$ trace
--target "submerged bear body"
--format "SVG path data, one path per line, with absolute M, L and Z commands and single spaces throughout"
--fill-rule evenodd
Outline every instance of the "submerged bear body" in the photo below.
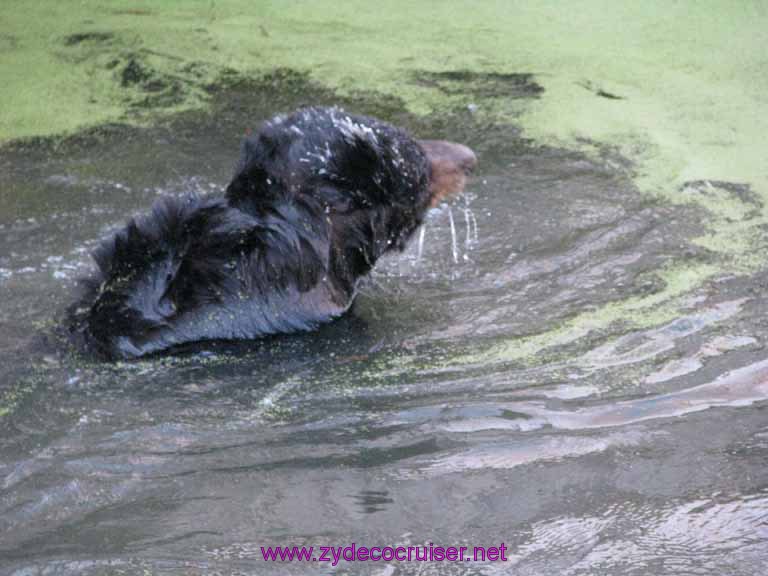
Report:
M 134 358 L 185 343 L 215 339 L 252 339 L 271 334 L 311 329 L 344 313 L 353 302 L 358 282 L 386 251 L 402 248 L 422 222 L 429 207 L 463 188 L 465 174 L 475 165 L 474 154 L 464 146 L 445 142 L 417 141 L 403 131 L 371 118 L 348 114 L 337 108 L 311 108 L 270 120 L 243 144 L 241 159 L 233 179 L 222 197 L 195 196 L 167 197 L 158 201 L 148 214 L 135 218 L 94 252 L 99 272 L 85 282 L 85 293 L 70 312 L 69 332 L 88 349 L 107 359 Z

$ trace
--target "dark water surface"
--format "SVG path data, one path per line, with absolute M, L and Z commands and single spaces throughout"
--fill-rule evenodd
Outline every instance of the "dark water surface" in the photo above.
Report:
M 88 253 L 99 239 L 163 193 L 220 192 L 232 171 L 243 132 L 274 112 L 332 99 L 291 86 L 236 88 L 221 94 L 211 115 L 184 116 L 152 129 L 107 128 L 56 144 L 41 140 L 0 152 L 0 574 L 277 574 L 764 575 L 768 561 L 768 379 L 765 273 L 742 277 L 721 274 L 690 293 L 678 312 L 644 322 L 625 322 L 616 306 L 671 288 L 660 270 L 705 267 L 712 256 L 687 240 L 703 226 L 700 212 L 654 202 L 634 190 L 629 163 L 606 150 L 597 159 L 524 141 L 513 127 L 484 125 L 467 112 L 421 120 L 399 113 L 397 103 L 349 102 L 348 108 L 404 124 L 422 137 L 447 137 L 475 148 L 481 164 L 464 197 L 431 213 L 420 250 L 418 238 L 406 252 L 382 261 L 348 317 L 315 333 L 234 346 L 209 345 L 184 354 L 125 364 L 93 364 L 63 351 L 52 334 L 55 318 L 73 298 L 76 278 L 92 266 Z M 260 546 L 345 546 L 366 545 L 507 546 L 507 563 L 265 563 Z

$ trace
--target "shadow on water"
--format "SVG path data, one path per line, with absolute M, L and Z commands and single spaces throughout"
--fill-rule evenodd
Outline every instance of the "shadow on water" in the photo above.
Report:
M 712 266 L 712 255 L 688 241 L 703 225 L 704 214 L 689 207 L 664 205 L 636 192 L 631 163 L 604 147 L 591 156 L 528 142 L 513 126 L 488 123 L 467 109 L 428 117 L 410 116 L 399 102 L 364 94 L 344 101 L 286 70 L 255 81 L 229 80 L 210 89 L 214 103 L 209 114 L 183 114 L 153 128 L 103 127 L 70 138 L 19 142 L 0 150 L 0 356 L 0 567 L 14 574 L 306 573 L 302 564 L 264 564 L 260 545 L 495 545 L 504 541 L 510 551 L 508 564 L 418 566 L 417 573 L 500 574 L 512 569 L 526 574 L 757 573 L 766 560 L 768 493 L 764 298 L 765 274 L 742 279 L 721 274 L 696 291 L 682 291 L 679 310 L 646 322 L 596 321 L 623 302 L 645 302 L 676 288 L 662 271 Z M 462 141 L 476 150 L 482 162 L 464 197 L 431 213 L 422 239 L 378 267 L 347 317 L 314 333 L 236 344 L 214 343 L 134 363 L 95 364 L 67 352 L 53 335 L 56 317 L 73 298 L 76 278 L 90 269 L 89 252 L 101 238 L 163 193 L 221 193 L 234 165 L 242 135 L 270 115 L 302 105 L 332 103 L 394 121 L 421 136 Z M 515 90 L 515 98 L 536 98 L 540 91 L 530 75 L 470 78 L 460 73 L 423 75 L 442 90 Z M 403 566 L 362 563 L 352 573 L 405 574 Z

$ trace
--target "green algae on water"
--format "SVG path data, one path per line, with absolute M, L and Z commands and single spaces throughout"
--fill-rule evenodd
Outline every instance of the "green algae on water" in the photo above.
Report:
M 466 109 L 490 121 L 512 121 L 533 141 L 595 153 L 594 143 L 609 147 L 631 161 L 635 184 L 641 192 L 673 205 L 692 205 L 706 210 L 702 230 L 693 242 L 719 256 L 712 263 L 691 268 L 681 261 L 660 272 L 666 283 L 658 294 L 629 299 L 580 314 L 556 330 L 498 345 L 488 354 L 501 358 L 525 356 L 621 318 L 635 323 L 660 322 L 673 315 L 681 297 L 719 272 L 746 274 L 764 265 L 768 216 L 768 102 L 764 96 L 768 91 L 768 5 L 755 1 L 734 4 L 723 0 L 636 3 L 590 0 L 576 4 L 557 2 L 367 2 L 250 2 L 245 0 L 142 2 L 6 2 L 0 45 L 0 101 L 0 143 L 26 137 L 65 134 L 109 122 L 148 123 L 159 117 L 209 106 L 211 90 L 229 76 L 255 77 L 277 69 L 291 69 L 342 96 L 369 93 L 400 100 L 410 113 L 424 114 Z

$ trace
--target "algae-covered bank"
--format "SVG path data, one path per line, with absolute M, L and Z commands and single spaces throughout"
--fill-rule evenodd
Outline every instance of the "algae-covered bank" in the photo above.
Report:
M 461 2 L 268 2 L 207 0 L 6 2 L 0 13 L 0 573 L 18 576 L 50 574 L 422 574 L 639 575 L 717 574 L 763 576 L 768 562 L 768 295 L 768 6 L 763 2 Z M 402 125 L 419 137 L 449 139 L 472 146 L 481 161 L 463 196 L 433 210 L 409 249 L 379 265 L 346 317 L 313 333 L 239 344 L 217 342 L 138 362 L 105 364 L 72 353 L 57 328 L 98 241 L 163 194 L 221 194 L 232 173 L 242 135 L 272 115 L 307 104 L 337 105 Z M 348 547 L 505 546 L 505 560 L 454 561 L 266 561 L 262 546 Z

